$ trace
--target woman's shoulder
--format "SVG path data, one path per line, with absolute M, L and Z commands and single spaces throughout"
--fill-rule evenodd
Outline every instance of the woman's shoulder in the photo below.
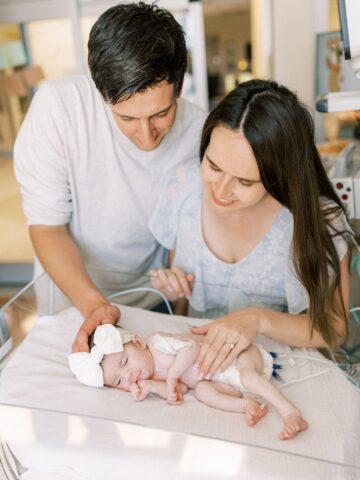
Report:
M 288 242 L 284 242 L 287 238 L 290 243 L 291 242 L 293 230 L 293 216 L 291 212 L 287 208 L 283 206 L 280 210 L 271 227 L 269 231 L 269 235 L 270 239 L 276 239 L 276 241 L 280 241 L 280 237 L 283 245 Z
M 197 165 L 182 165 L 171 170 L 167 176 L 165 183 L 163 187 L 163 191 L 166 192 L 166 196 L 175 196 L 183 199 L 196 192 L 200 192 L 201 186 L 200 167 Z

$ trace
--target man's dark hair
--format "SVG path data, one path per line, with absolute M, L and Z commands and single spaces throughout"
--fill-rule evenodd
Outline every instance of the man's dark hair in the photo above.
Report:
M 91 74 L 96 86 L 106 101 L 114 105 L 120 101 L 128 99 L 135 93 L 142 93 L 148 88 L 164 80 L 170 84 L 174 84 L 174 96 L 179 96 L 187 66 L 187 52 L 183 30 L 170 12 L 155 5 L 155 4 L 136 3 L 120 4 L 110 8 L 102 14 L 91 29 L 88 45 L 88 61 Z

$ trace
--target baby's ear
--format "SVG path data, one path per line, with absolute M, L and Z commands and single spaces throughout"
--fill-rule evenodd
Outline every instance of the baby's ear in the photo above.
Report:
M 137 347 L 144 349 L 146 349 L 146 344 L 143 340 L 139 335 L 134 335 L 133 342 Z

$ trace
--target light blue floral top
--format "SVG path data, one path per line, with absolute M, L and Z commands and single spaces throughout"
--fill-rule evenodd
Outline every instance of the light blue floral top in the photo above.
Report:
M 194 274 L 195 282 L 190 302 L 190 315 L 195 317 L 216 318 L 243 307 L 263 307 L 291 313 L 299 313 L 307 309 L 309 305 L 307 292 L 296 276 L 291 258 L 291 244 L 293 233 L 293 218 L 288 209 L 282 208 L 270 229 L 254 249 L 241 261 L 231 264 L 218 259 L 208 248 L 204 241 L 201 227 L 202 183 L 198 166 L 190 169 L 180 168 L 169 178 L 161 193 L 149 225 L 154 236 L 165 248 L 177 251 L 173 263 L 185 272 Z M 340 236 L 334 239 L 341 260 L 347 251 L 347 244 Z M 341 221 L 341 228 L 349 228 L 344 217 Z

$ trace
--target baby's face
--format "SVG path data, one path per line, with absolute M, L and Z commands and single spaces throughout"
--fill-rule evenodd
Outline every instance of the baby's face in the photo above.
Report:
M 106 355 L 105 356 L 101 364 L 104 376 L 104 384 L 109 387 L 118 388 L 125 391 L 129 391 L 131 384 L 136 383 L 141 379 L 147 379 L 152 377 L 153 371 L 153 364 L 152 357 L 146 346 L 139 346 L 132 342 L 124 344 L 124 351 L 122 352 Z

